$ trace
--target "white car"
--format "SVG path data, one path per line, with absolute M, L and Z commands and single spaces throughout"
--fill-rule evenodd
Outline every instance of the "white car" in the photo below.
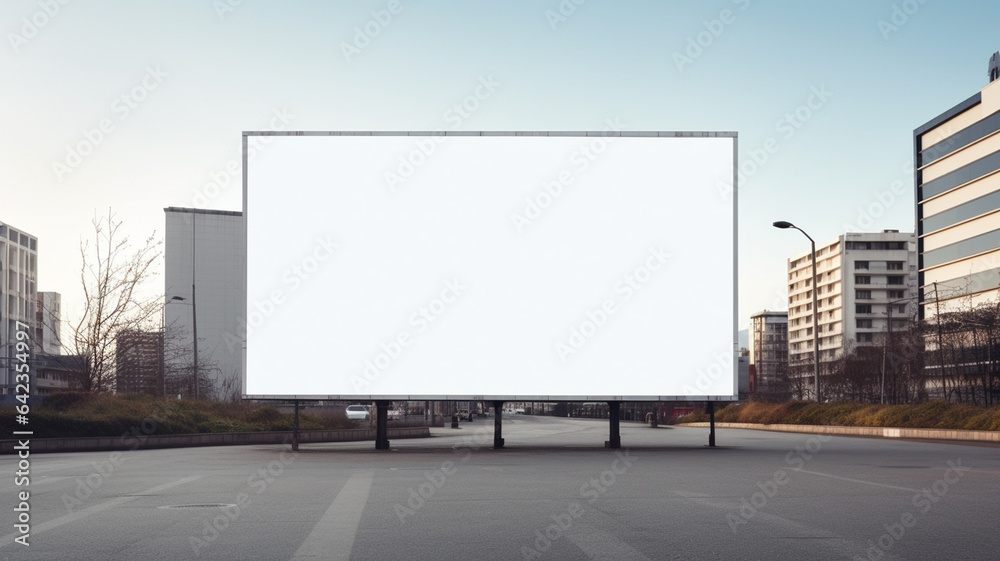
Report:
M 368 420 L 369 416 L 369 411 L 365 406 L 361 405 L 349 405 L 346 410 L 346 415 L 348 420 Z

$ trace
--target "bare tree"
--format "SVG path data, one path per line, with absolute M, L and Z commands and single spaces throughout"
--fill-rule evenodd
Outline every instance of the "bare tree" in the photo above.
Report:
M 114 390 L 116 338 L 123 330 L 140 330 L 154 324 L 162 304 L 158 296 L 144 297 L 139 294 L 144 283 L 154 275 L 153 266 L 162 256 L 161 243 L 151 234 L 141 246 L 133 247 L 128 238 L 121 230 L 122 223 L 109 208 L 107 216 L 93 218 L 94 236 L 92 240 L 82 240 L 80 244 L 81 266 L 80 278 L 83 291 L 83 314 L 71 327 L 71 339 L 68 343 L 70 353 L 80 356 L 80 387 L 86 391 L 102 392 Z

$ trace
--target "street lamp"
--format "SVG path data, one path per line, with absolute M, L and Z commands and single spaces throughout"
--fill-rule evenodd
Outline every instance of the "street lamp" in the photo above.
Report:
M 192 285 L 192 299 L 191 303 L 192 309 L 193 347 L 193 367 L 194 389 L 194 398 L 198 400 L 199 394 L 199 372 L 197 322 L 196 307 L 194 295 L 194 285 Z M 173 296 L 169 301 L 177 301 L 184 302 L 186 299 L 180 296 Z
M 815 242 L 807 233 L 790 222 L 784 221 L 775 221 L 772 226 L 781 229 L 787 229 L 791 228 L 800 231 L 811 242 L 812 272 L 812 280 L 813 344 L 814 366 L 814 378 L 816 402 L 820 403 L 819 354 L 819 335 L 818 314 L 817 295 L 818 289 L 816 267 L 816 251 Z

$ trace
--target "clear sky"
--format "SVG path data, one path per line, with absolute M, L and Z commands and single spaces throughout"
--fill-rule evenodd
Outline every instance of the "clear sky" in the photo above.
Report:
M 773 220 L 793 221 L 821 243 L 845 231 L 914 230 L 912 130 L 985 86 L 988 58 L 1000 48 L 1000 4 L 994 1 L 884 0 L 825 2 L 734 0 L 698 1 L 367 1 L 349 2 L 233 0 L 112 1 L 10 0 L 0 3 L 0 116 L 0 219 L 39 237 L 39 289 L 63 293 L 65 311 L 74 318 L 80 301 L 78 246 L 95 214 L 112 207 L 136 241 L 164 229 L 164 206 L 241 210 L 240 176 L 226 167 L 238 159 L 242 130 L 600 130 L 616 119 L 625 130 L 737 130 L 745 175 L 740 184 L 740 325 L 760 309 L 784 309 L 786 258 L 809 248 L 801 234 L 771 228 Z M 451 109 L 490 83 L 471 113 Z M 690 271 L 691 283 L 712 271 Z M 162 291 L 161 277 L 150 288 Z

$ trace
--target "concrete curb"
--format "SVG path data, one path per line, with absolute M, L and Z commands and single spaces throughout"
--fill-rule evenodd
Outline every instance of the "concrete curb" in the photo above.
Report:
M 45 438 L 35 438 L 28 436 L 30 453 L 43 452 L 108 451 L 189 447 L 272 444 L 291 444 L 292 431 L 273 431 L 271 432 L 159 435 L 127 434 L 115 437 Z M 300 431 L 299 443 L 366 441 L 375 441 L 375 429 L 343 429 L 339 430 L 318 430 Z M 429 427 L 389 428 L 388 433 L 389 438 L 421 438 L 430 437 Z M 2 440 L 0 444 L 0 454 L 14 454 L 18 440 Z
M 894 428 L 876 427 L 856 427 L 813 425 L 770 424 L 735 423 L 715 422 L 716 428 L 725 428 L 759 430 L 816 434 L 892 438 L 1000 442 L 1000 432 L 993 431 L 938 429 Z M 695 422 L 676 425 L 691 427 L 709 427 L 709 422 Z

